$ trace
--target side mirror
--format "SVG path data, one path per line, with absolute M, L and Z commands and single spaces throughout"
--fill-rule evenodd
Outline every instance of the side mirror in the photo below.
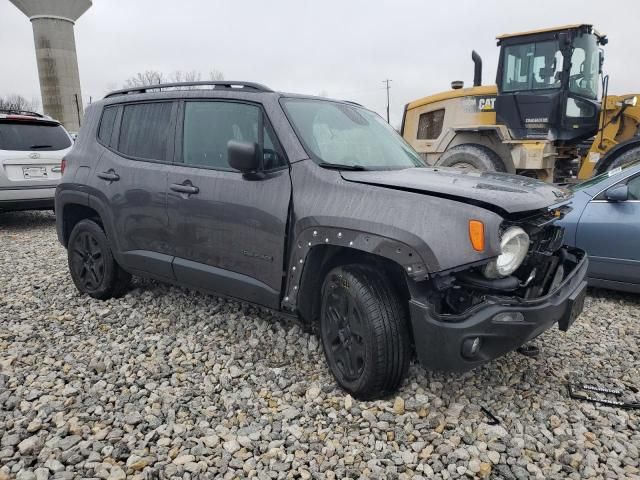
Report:
M 628 187 L 626 184 L 620 184 L 615 186 L 611 187 L 605 191 L 604 196 L 608 201 L 617 202 L 622 202 L 628 200 L 629 196 Z
M 255 143 L 230 140 L 227 145 L 228 151 L 228 162 L 231 167 L 243 173 L 249 173 L 258 171 L 260 168 L 259 153 L 259 146 Z

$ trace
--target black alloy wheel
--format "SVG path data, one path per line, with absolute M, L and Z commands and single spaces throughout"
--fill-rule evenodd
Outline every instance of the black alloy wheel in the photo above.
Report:
M 366 348 L 364 341 L 364 328 L 362 314 L 356 305 L 354 298 L 345 291 L 345 286 L 338 281 L 332 281 L 326 293 L 325 306 L 325 312 L 326 316 L 324 334 L 324 339 L 331 356 L 335 359 L 336 366 L 339 370 L 342 378 L 351 382 L 357 380 L 362 374 L 364 368 Z
M 359 399 L 381 398 L 397 390 L 407 372 L 411 353 L 411 349 L 406 307 L 384 273 L 368 265 L 348 265 L 334 268 L 325 277 L 321 293 L 320 332 L 326 359 L 332 373 L 341 387 Z
M 104 255 L 98 242 L 91 232 L 87 231 L 82 231 L 75 239 L 74 244 L 70 246 L 71 250 L 71 259 L 72 267 L 76 275 L 84 290 L 88 292 L 96 291 L 101 285 L 104 279 L 105 272 L 104 263 Z
M 72 279 L 77 289 L 81 292 L 98 299 L 105 299 L 122 296 L 126 292 L 132 276 L 120 267 L 114 258 L 109 241 L 100 225 L 91 219 L 84 219 L 77 223 L 72 230 L 67 246 L 68 252 L 68 264 Z

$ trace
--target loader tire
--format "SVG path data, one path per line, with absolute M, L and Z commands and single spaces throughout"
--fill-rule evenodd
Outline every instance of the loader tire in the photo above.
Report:
M 505 172 L 506 170 L 504 163 L 498 155 L 490 149 L 482 145 L 472 144 L 463 144 L 453 147 L 445 152 L 436 163 L 436 166 L 450 167 L 459 168 L 465 170 L 492 171 Z
M 636 161 L 640 160 L 640 147 L 635 147 L 623 153 L 613 160 L 606 169 L 607 172 L 614 169 Z

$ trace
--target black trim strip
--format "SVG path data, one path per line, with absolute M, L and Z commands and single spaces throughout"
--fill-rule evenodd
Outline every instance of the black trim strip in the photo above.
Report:
M 49 184 L 45 186 L 39 186 L 41 185 L 33 186 L 22 186 L 0 187 L 0 191 L 15 190 L 15 191 L 26 190 L 50 189 L 55 189 L 57 185 L 57 183 L 55 184 Z

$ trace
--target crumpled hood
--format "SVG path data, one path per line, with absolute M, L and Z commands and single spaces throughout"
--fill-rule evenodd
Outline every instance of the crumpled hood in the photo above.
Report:
M 535 179 L 503 173 L 470 171 L 453 168 L 439 167 L 428 167 L 386 171 L 341 171 L 342 177 L 347 181 L 423 193 L 482 206 L 495 211 L 508 214 L 543 209 L 570 199 L 572 195 L 569 191 Z

